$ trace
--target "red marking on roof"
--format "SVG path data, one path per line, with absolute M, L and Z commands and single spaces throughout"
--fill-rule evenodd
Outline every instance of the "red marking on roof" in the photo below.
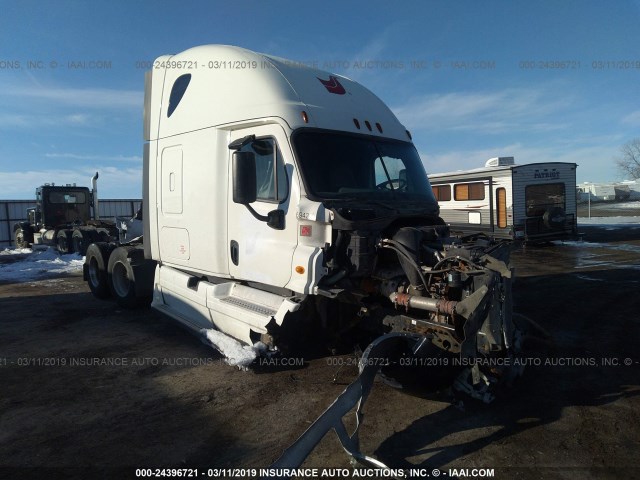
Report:
M 318 77 L 317 77 L 319 81 L 323 84 L 328 91 L 335 94 L 342 95 L 346 93 L 346 91 L 340 83 L 336 77 L 330 75 L 329 80 L 324 80 Z

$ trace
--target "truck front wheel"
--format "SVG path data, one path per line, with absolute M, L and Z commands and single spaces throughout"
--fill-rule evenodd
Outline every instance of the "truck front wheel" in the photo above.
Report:
M 91 244 L 87 249 L 85 261 L 85 277 L 94 296 L 101 299 L 106 299 L 110 297 L 110 291 L 108 277 L 107 267 L 110 255 L 115 246 L 102 242 Z

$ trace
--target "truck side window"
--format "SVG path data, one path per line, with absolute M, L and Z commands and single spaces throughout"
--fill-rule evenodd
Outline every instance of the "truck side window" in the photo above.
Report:
M 172 87 L 170 94 L 169 103 L 167 113 L 167 117 L 171 117 L 173 113 L 182 99 L 190 82 L 191 78 L 191 74 L 184 74 L 177 78 Z
M 288 183 L 282 155 L 274 139 L 270 138 L 262 138 L 254 141 L 242 147 L 240 151 L 249 151 L 255 153 L 256 166 L 257 199 L 266 202 L 275 202 L 279 203 L 285 200 L 288 195 Z

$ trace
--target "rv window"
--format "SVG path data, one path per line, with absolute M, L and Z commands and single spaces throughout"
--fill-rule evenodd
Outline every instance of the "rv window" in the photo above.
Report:
M 435 196 L 438 201 L 451 201 L 451 189 L 450 185 L 438 185 L 433 187 L 433 192 Z
M 526 216 L 530 217 L 543 216 L 548 209 L 555 207 L 565 208 L 565 184 L 561 183 L 553 184 L 529 185 L 525 187 Z
M 282 155 L 274 139 L 270 138 L 257 139 L 241 148 L 240 151 L 251 152 L 255 153 L 256 167 L 257 199 L 268 202 L 275 202 L 279 203 L 285 200 L 288 195 L 288 186 L 287 177 Z
M 470 183 L 458 184 L 454 185 L 454 196 L 455 200 L 459 201 L 470 200 L 484 200 L 485 196 L 485 188 L 484 183 L 480 182 L 476 182 L 474 183 Z

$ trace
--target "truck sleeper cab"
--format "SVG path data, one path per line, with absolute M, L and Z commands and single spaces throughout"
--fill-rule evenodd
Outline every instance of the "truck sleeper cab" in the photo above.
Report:
M 148 80 L 149 167 L 149 203 L 157 208 L 149 212 L 151 235 L 147 255 L 159 262 L 157 292 L 152 305 L 198 328 L 218 327 L 250 344 L 264 335 L 275 305 L 284 305 L 274 318 L 281 325 L 284 314 L 298 308 L 300 303 L 281 300 L 319 293 L 322 277 L 372 274 L 374 237 L 351 249 L 358 272 L 346 272 L 353 265 L 341 265 L 342 260 L 334 251 L 338 233 L 332 226 L 337 214 L 349 219 L 382 218 L 387 224 L 405 216 L 427 224 L 437 222 L 437 207 L 420 161 L 407 132 L 386 106 L 369 91 L 348 79 L 233 47 L 209 46 L 192 49 L 173 57 L 160 57 L 155 64 L 168 67 L 154 70 Z M 250 207 L 233 201 L 233 157 L 248 151 L 255 157 L 256 193 Z M 175 62 L 204 62 L 223 54 L 248 67 L 237 71 L 174 69 Z M 256 298 L 246 298 L 238 281 L 263 287 L 261 303 L 270 295 L 274 304 L 256 305 Z M 277 211 L 282 212 L 282 228 L 276 229 L 255 218 Z M 245 314 L 241 306 L 266 315 Z M 349 248 L 342 234 L 341 248 Z M 230 304 L 239 311 L 230 316 Z

